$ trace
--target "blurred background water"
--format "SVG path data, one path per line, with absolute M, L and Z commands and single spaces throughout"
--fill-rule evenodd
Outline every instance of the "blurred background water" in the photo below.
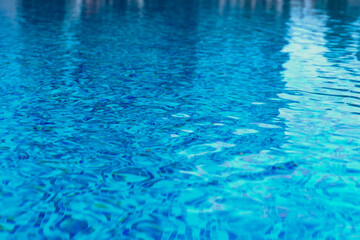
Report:
M 360 0 L 67 0 L 0 0 L 0 239 L 318 239 L 360 239 Z

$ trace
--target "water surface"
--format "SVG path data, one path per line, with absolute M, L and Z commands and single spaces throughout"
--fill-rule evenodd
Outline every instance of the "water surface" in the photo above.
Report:
M 229 0 L 0 0 L 0 239 L 315 239 L 360 239 L 360 22 L 360 2 L 356 0 Z

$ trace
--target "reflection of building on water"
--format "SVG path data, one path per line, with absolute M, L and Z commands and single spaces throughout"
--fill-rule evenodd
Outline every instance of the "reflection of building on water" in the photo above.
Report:
M 67 8 L 66 6 L 66 11 L 72 13 L 73 17 L 80 16 L 80 14 L 85 13 L 86 16 L 89 16 L 93 14 L 98 14 L 103 9 L 109 7 L 116 7 L 121 5 L 129 7 L 135 7 L 139 9 L 140 12 L 144 7 L 145 5 L 145 0 L 128 0 L 124 1 L 106 0 L 74 0 L 72 1 L 65 1 Z
M 143 9 L 145 2 L 144 0 L 127 0 L 128 5 L 134 4 L 134 2 L 139 9 Z
M 18 13 L 17 14 L 18 8 L 18 1 L 20 0 L 12 0 L 10 1 L 0 1 L 0 14 L 4 16 L 8 19 L 11 19 L 13 22 L 16 18 Z
M 249 5 L 251 10 L 256 10 L 254 9 L 259 8 L 264 10 L 268 10 L 274 7 L 275 7 L 277 13 L 280 14 L 282 13 L 283 9 L 284 0 L 219 0 L 219 13 L 223 13 L 224 9 L 227 8 L 231 8 L 233 9 L 238 8 L 242 9 Z
M 120 1 L 112 0 L 76 0 L 76 1 L 81 3 L 82 6 L 83 4 L 88 14 L 92 14 L 99 13 L 100 10 L 105 7 L 109 7 L 117 5 L 122 5 L 124 2 L 127 6 L 132 7 L 130 6 L 135 6 L 141 11 L 143 8 L 145 4 L 145 0 L 129 0 L 118 2 Z
M 19 41 L 20 28 L 19 9 L 19 0 L 13 0 L 9 1 L 0 1 L 0 28 L 9 31 L 0 31 L 0 46 L 7 54 L 6 58 L 3 57 L 2 52 L 0 52 L 0 65 L 2 69 L 2 74 L 1 78 L 2 83 L 8 81 L 9 84 L 13 84 L 20 81 L 19 76 L 23 64 L 19 61 L 19 57 L 21 52 L 21 41 Z

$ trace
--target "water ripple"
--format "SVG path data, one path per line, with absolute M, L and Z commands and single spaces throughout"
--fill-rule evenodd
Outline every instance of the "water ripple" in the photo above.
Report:
M 360 214 L 358 189 L 360 185 L 360 33 L 360 6 L 357 0 L 283 0 L 158 1 L 153 0 L 105 1 L 99 0 L 85 1 L 0 0 L 0 91 L 0 227 L 0 239 L 318 239 L 354 239 L 359 237 Z

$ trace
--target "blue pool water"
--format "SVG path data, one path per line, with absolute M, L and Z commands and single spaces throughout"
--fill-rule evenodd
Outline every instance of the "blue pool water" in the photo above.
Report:
M 360 239 L 360 0 L 58 0 L 0 0 L 0 239 L 275 239 Z

